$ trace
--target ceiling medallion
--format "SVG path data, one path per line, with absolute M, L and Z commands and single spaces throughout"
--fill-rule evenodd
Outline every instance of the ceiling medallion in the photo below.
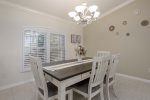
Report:
M 98 7 L 97 5 L 86 6 L 88 5 L 86 3 L 82 3 L 84 4 L 75 7 L 75 11 L 71 12 L 68 13 L 68 14 L 73 20 L 75 22 L 78 24 L 85 25 L 92 23 L 92 21 L 95 21 L 99 18 L 100 12 L 97 11 Z

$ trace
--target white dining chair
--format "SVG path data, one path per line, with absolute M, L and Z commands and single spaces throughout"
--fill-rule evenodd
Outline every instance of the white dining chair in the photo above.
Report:
M 106 77 L 106 83 L 105 81 L 106 84 L 106 88 L 105 86 L 106 90 L 106 96 L 108 100 L 110 100 L 110 92 L 109 89 L 110 91 L 110 86 L 112 86 L 112 90 L 114 90 L 112 92 L 114 96 L 118 98 L 116 91 L 115 85 L 116 79 L 116 74 L 117 66 L 119 62 L 120 56 L 119 52 L 118 54 L 114 54 L 111 56 L 110 65 L 108 68 L 108 73 Z
M 92 68 L 91 75 L 90 74 L 90 79 L 88 79 L 74 85 L 73 87 L 73 91 L 74 91 L 82 95 L 86 98 L 88 98 L 88 100 L 90 100 L 95 96 L 98 94 L 100 94 L 100 96 L 101 100 L 104 100 L 103 87 L 103 83 L 104 77 L 106 73 L 106 71 L 109 65 L 109 62 L 110 56 L 107 56 L 103 57 L 94 57 Z
M 37 57 L 30 56 L 30 61 L 31 67 L 35 81 L 37 89 L 36 96 L 36 100 L 38 100 L 39 95 L 43 100 L 53 100 L 57 98 L 58 97 L 57 93 L 58 95 L 58 88 L 50 82 L 46 82 L 48 81 L 45 79 L 44 73 L 42 67 L 41 59 Z M 72 90 L 69 88 L 67 88 L 67 92 L 66 92 L 67 94 L 72 93 Z M 72 99 L 72 97 L 69 94 L 70 98 L 68 99 Z
M 97 51 L 97 57 L 108 56 L 111 54 L 110 51 Z

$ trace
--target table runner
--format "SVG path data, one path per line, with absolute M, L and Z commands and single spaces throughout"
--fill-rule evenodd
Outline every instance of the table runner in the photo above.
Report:
M 78 61 L 67 63 L 55 65 L 51 66 L 47 66 L 43 67 L 44 69 L 54 71 L 66 68 L 71 67 L 82 64 L 92 62 L 94 60 L 92 59 L 88 59 L 86 60 L 82 60 L 82 62 L 78 62 Z

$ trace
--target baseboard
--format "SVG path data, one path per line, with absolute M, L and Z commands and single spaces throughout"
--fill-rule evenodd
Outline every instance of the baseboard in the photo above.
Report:
M 140 81 L 146 83 L 150 84 L 150 80 L 137 77 L 123 74 L 117 73 L 117 76 L 122 77 L 128 78 L 128 79 Z M 35 81 L 33 80 L 35 79 L 30 79 L 32 80 L 29 80 L 21 82 L 16 83 L 9 85 L 5 85 L 7 86 L 0 87 L 0 91 L 11 88 L 21 85 L 31 82 Z
M 140 81 L 146 83 L 150 84 L 150 80 L 138 77 L 128 75 L 117 73 L 117 76 L 128 78 L 128 79 Z
M 7 89 L 8 89 L 21 85 L 31 82 L 33 82 L 35 80 L 33 79 L 29 80 L 16 83 L 13 84 L 0 87 L 0 91 Z

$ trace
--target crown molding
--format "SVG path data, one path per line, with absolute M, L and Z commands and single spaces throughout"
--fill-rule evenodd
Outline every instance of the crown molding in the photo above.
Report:
M 66 19 L 56 16 L 52 15 L 48 13 L 43 12 L 36 10 L 23 6 L 21 6 L 17 4 L 7 1 L 1 0 L 0 3 L 1 4 L 2 4 L 12 7 L 23 10 L 27 12 L 34 13 L 36 14 L 45 16 L 59 20 L 68 22 L 69 23 L 76 25 L 75 23 Z
M 121 4 L 110 10 L 101 15 L 99 19 L 100 19 L 118 10 L 121 8 L 122 8 L 134 2 L 136 0 L 127 0 L 127 1 Z
M 25 11 L 26 11 L 37 14 L 42 15 L 53 18 L 58 20 L 62 20 L 70 23 L 76 25 L 76 23 L 74 23 L 74 22 L 60 17 L 56 16 L 43 12 L 35 10 L 22 6 L 21 6 L 17 4 L 2 0 L 3 1 L 0 1 L 1 4 L 3 4 L 13 7 L 24 10 Z M 123 8 L 123 7 L 128 5 L 135 1 L 136 0 L 127 0 L 127 1 L 123 3 L 108 11 L 101 15 L 99 18 L 100 19 L 118 10 L 121 8 Z M 81 26 L 81 28 L 85 28 L 83 27 Z

